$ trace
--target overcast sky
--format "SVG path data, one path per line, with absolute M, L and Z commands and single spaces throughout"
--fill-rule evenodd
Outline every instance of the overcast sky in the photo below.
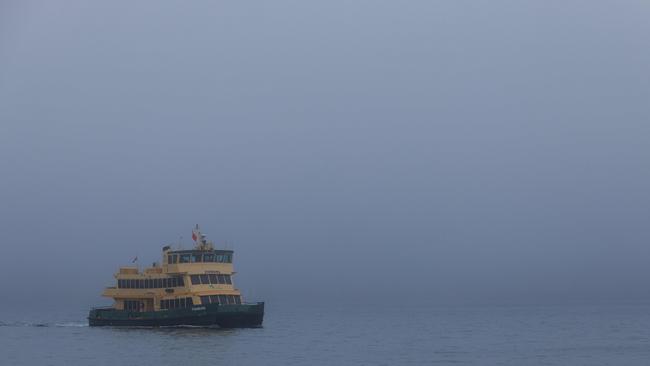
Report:
M 275 302 L 310 301 L 516 303 L 584 301 L 650 301 L 650 3 L 643 1 L 414 1 L 348 0 L 310 1 L 0 1 L 0 276 L 0 289 L 14 295 L 0 306 L 29 301 L 89 306 L 103 301 L 98 294 L 113 281 L 112 273 L 137 255 L 142 265 L 159 260 L 162 245 L 190 247 L 191 227 L 198 222 L 217 245 L 235 248 L 236 283 L 249 298 Z

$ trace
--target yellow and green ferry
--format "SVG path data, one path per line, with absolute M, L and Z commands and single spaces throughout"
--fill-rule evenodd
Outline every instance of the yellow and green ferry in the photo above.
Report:
M 249 303 L 243 302 L 241 292 L 234 286 L 233 251 L 215 249 L 213 243 L 209 242 L 196 224 L 192 232 L 192 237 L 196 244 L 192 250 L 172 250 L 170 246 L 163 247 L 162 262 L 140 271 L 137 266 L 121 267 L 115 275 L 116 285 L 105 289 L 102 295 L 114 299 L 113 306 L 90 310 L 88 318 L 89 326 L 217 326 L 225 328 L 246 327 L 258 327 L 262 325 L 264 310 L 264 302 Z

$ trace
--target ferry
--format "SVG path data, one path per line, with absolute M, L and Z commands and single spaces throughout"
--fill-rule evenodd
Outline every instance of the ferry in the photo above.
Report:
M 105 289 L 102 295 L 114 299 L 111 307 L 94 308 L 89 311 L 88 321 L 90 326 L 216 326 L 224 328 L 258 327 L 262 325 L 264 313 L 264 302 L 247 303 L 243 301 L 241 293 L 234 285 L 233 250 L 216 249 L 196 225 L 192 232 L 192 238 L 196 245 L 192 250 L 174 250 L 169 246 L 162 247 L 162 261 L 140 271 L 138 266 L 121 267 L 115 275 L 116 285 Z

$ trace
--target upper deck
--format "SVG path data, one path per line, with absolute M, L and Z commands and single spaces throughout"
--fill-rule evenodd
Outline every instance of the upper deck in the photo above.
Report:
M 103 295 L 114 299 L 114 308 L 123 310 L 148 311 L 191 306 L 193 304 L 237 304 L 241 303 L 241 292 L 234 286 L 233 277 L 233 250 L 221 249 L 215 249 L 213 244 L 207 241 L 197 226 L 192 233 L 192 238 L 197 243 L 193 249 L 181 250 L 172 250 L 170 246 L 163 247 L 162 259 L 161 264 L 156 263 L 142 271 L 137 266 L 121 267 L 115 275 L 118 285 L 106 288 Z

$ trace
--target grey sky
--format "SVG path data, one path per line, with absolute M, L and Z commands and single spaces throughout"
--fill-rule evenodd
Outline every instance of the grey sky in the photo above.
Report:
M 649 300 L 650 256 L 650 4 L 644 1 L 278 1 L 0 2 L 0 228 L 3 263 L 0 267 L 0 288 L 15 290 L 17 299 L 65 299 L 71 303 L 93 303 L 118 266 L 138 255 L 145 264 L 159 259 L 160 248 L 183 235 L 186 247 L 192 225 L 198 222 L 218 245 L 227 240 L 236 250 L 237 282 L 246 294 L 279 302 L 307 299 L 390 300 L 403 299 L 449 302 L 626 301 Z

